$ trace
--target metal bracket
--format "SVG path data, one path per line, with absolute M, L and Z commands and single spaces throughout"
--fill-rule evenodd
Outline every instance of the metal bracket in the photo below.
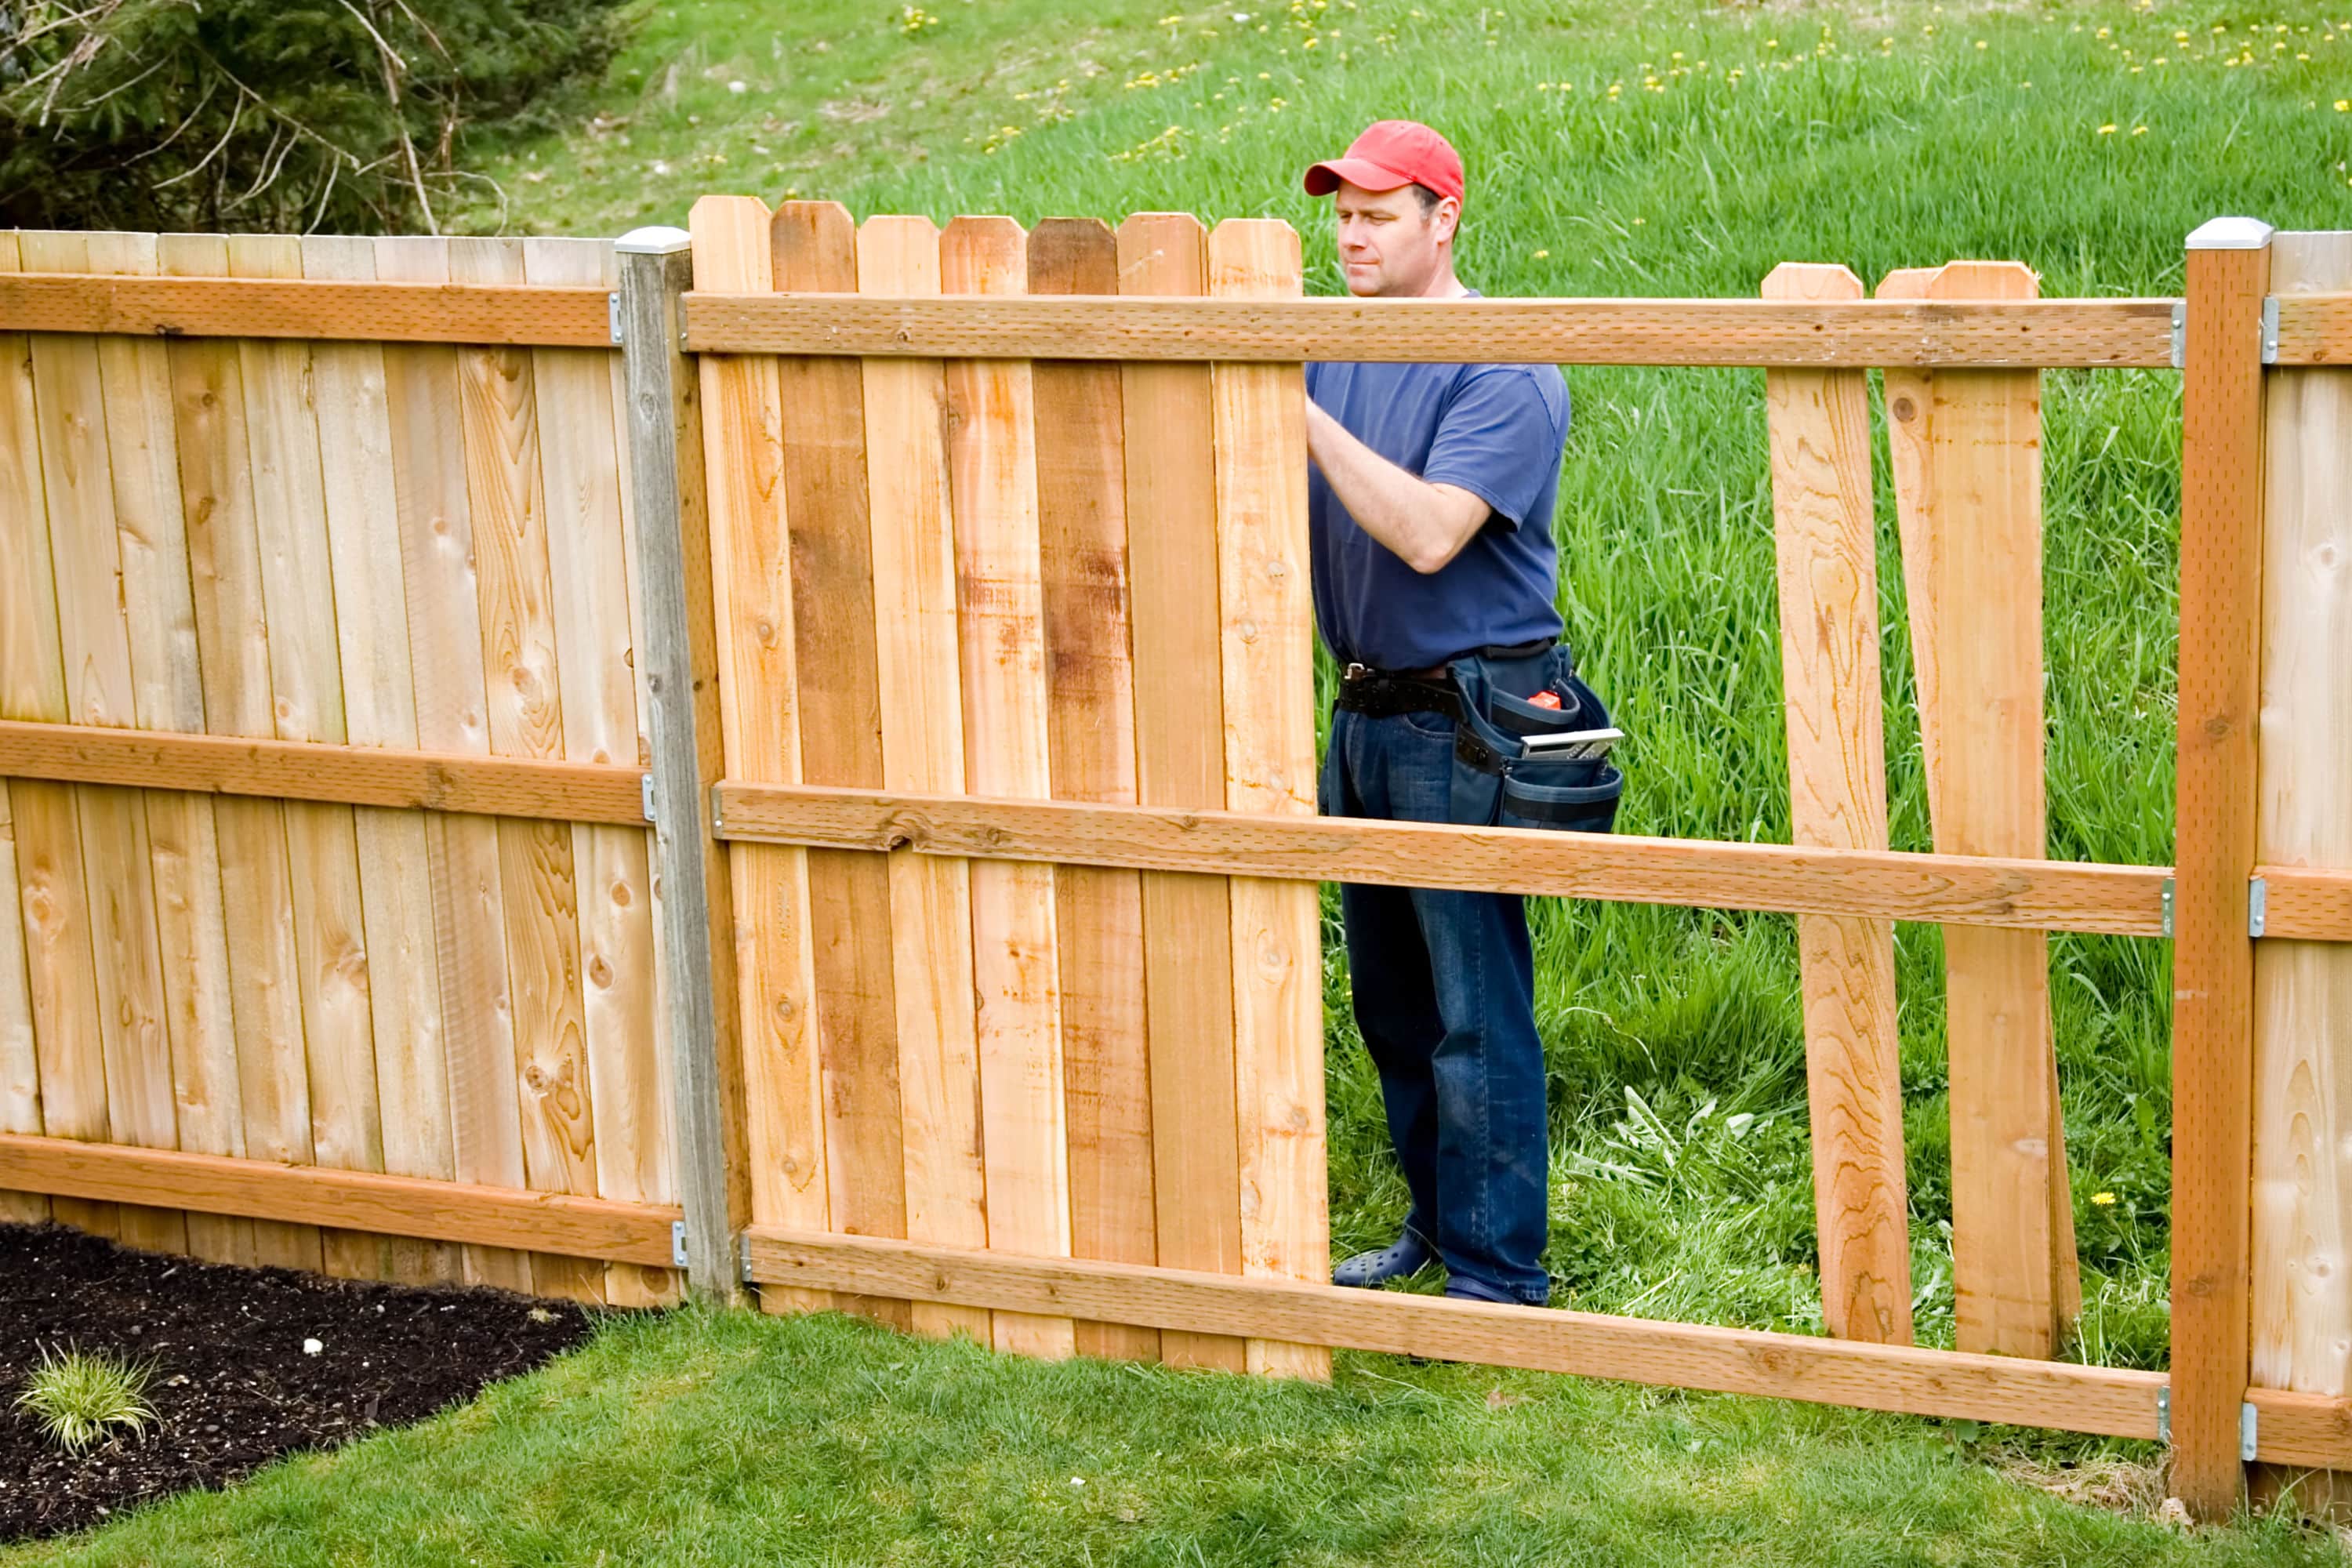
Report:
M 688 353 L 688 301 L 681 296 L 677 302 L 677 331 L 678 334 L 677 347 L 680 353 Z
M 740 1250 L 739 1260 L 740 1282 L 747 1284 L 753 1283 L 751 1237 L 746 1233 L 739 1237 Z
M 688 1253 L 685 1220 L 673 1221 L 671 1231 L 674 1267 L 683 1269 L 688 1268 Z
M 2248 933 L 2250 937 L 2259 938 L 2264 935 L 2266 918 L 2266 879 L 2257 876 L 2250 879 L 2248 889 Z
M 2161 894 L 2161 935 L 2169 938 L 2175 935 L 2175 903 L 2176 883 L 2173 878 L 2168 877 L 2163 881 Z
M 611 342 L 617 345 L 625 342 L 624 319 L 620 293 L 616 290 L 608 292 L 608 320 Z
M 2169 1445 L 2171 1441 L 2171 1391 L 2168 1384 L 2158 1388 L 2157 1392 L 2157 1434 L 2159 1443 Z
M 2280 322 L 2280 300 L 2273 295 L 2264 297 L 2261 315 L 2261 362 L 2266 365 L 2277 363 L 2279 352 Z
M 2187 305 L 2185 300 L 2175 300 L 2171 306 L 2170 338 L 2170 362 L 2173 368 L 2181 370 L 2185 365 L 2185 345 L 2187 321 Z
M 2240 1457 L 2242 1460 L 2251 1462 L 2256 1458 L 2258 1450 L 2257 1435 L 2257 1408 L 2252 1402 L 2242 1403 L 2240 1417 Z
M 649 772 L 641 775 L 641 795 L 643 816 L 649 825 L 656 821 L 655 776 Z

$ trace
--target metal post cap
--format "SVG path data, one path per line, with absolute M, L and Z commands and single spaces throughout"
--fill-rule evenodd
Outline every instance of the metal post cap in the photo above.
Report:
M 614 243 L 617 254 L 670 254 L 689 249 L 692 237 L 685 230 L 668 226 L 651 226 L 630 230 Z

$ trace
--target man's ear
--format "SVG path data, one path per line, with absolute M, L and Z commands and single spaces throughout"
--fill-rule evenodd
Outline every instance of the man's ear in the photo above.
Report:
M 1457 233 L 1461 208 L 1460 201 L 1447 195 L 1440 199 L 1432 216 L 1439 230 L 1437 237 L 1443 242 L 1451 242 Z

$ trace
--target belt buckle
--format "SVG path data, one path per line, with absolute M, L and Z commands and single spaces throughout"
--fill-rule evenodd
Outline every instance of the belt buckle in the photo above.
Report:
M 1371 679 L 1376 672 L 1370 667 L 1356 661 L 1349 661 L 1344 668 L 1341 673 L 1342 681 L 1352 682 Z

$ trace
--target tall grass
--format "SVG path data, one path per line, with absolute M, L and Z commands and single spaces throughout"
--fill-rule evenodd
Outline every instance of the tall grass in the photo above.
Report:
M 837 197 L 866 212 L 1119 215 L 1150 208 L 1286 217 L 1306 236 L 1311 289 L 1337 291 L 1325 218 L 1296 177 L 1373 118 L 1407 114 L 1441 126 L 1465 153 L 1472 184 L 1462 270 L 1490 294 L 1749 295 L 1779 260 L 1843 261 L 1872 285 L 1890 268 L 1971 257 L 2025 260 L 2051 296 L 2177 292 L 2185 233 L 2216 213 L 2249 212 L 2286 226 L 2352 226 L 2352 20 L 2307 2 L 2245 11 L 2213 4 L 1682 7 L 1556 0 L 1484 6 L 1374 0 L 1235 0 L 1157 17 L 1112 3 L 1077 22 L 1049 0 L 939 6 L 935 25 L 892 38 L 860 7 L 820 0 L 765 46 L 824 78 L 793 123 L 849 101 L 934 128 L 917 157 L 794 152 L 738 178 L 752 115 L 637 100 L 635 129 L 682 162 L 664 184 L 616 167 L 584 175 L 550 143 L 551 177 L 644 209 L 710 187 Z M 1549 902 L 1534 911 L 1555 1141 L 1552 1268 L 1579 1306 L 1770 1326 L 1819 1324 L 1792 926 L 1782 917 Z M 1760 372 L 1572 369 L 1575 414 L 1560 494 L 1561 604 L 1581 659 L 1629 731 L 1626 831 L 1785 842 L 1789 826 Z M 2151 863 L 2170 858 L 2179 378 L 2165 371 L 2056 372 L 2044 376 L 2049 852 L 2064 858 Z M 2084 1352 L 2120 1365 L 2162 1363 L 2169 1128 L 2168 951 L 2158 942 L 2060 934 L 2052 941 L 2052 993 L 2086 1297 Z M 1940 941 L 1932 927 L 1898 932 L 1904 1098 L 1921 1337 L 1949 1336 L 1948 1142 Z M 1406 1206 L 1351 1017 L 1335 923 L 1328 960 L 1334 1250 L 1386 1240 Z M 1902 584 L 1882 449 L 1880 563 L 1893 843 L 1929 845 Z M 697 40 L 700 78 L 727 73 L 728 37 Z

